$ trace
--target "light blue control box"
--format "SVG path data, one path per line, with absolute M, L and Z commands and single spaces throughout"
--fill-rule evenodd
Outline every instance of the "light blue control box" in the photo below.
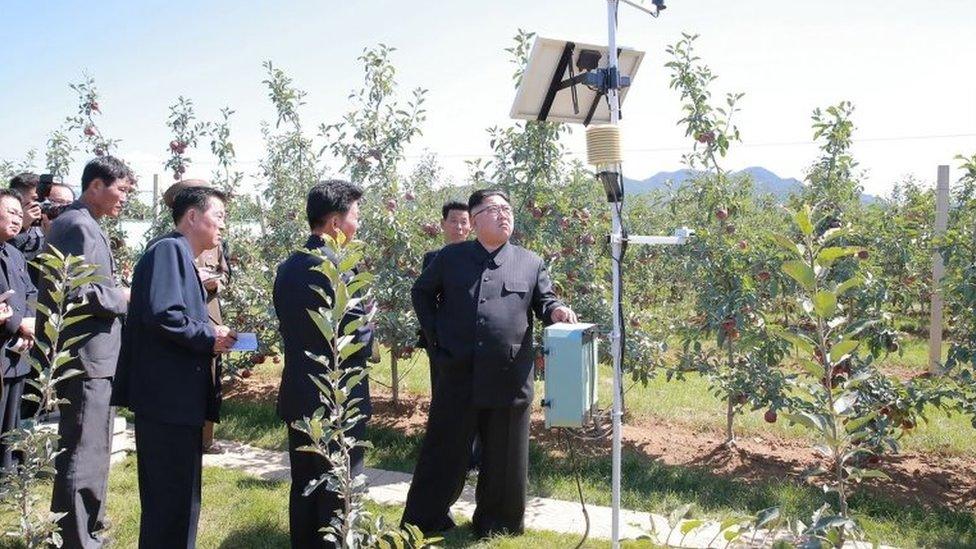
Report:
M 581 427 L 595 408 L 597 400 L 598 333 L 596 324 L 576 323 L 557 323 L 545 328 L 543 336 L 543 343 L 545 362 L 545 397 L 542 402 L 546 427 Z

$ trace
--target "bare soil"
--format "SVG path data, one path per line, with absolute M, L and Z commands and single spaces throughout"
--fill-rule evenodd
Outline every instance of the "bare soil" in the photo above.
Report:
M 627 422 L 622 433 L 624 444 L 631 450 L 669 465 L 701 469 L 719 476 L 733 478 L 741 482 L 761 484 L 771 478 L 793 479 L 798 483 L 805 483 L 803 472 L 822 463 L 807 442 L 768 435 L 740 437 L 732 449 L 724 445 L 724 434 L 717 430 L 699 429 L 654 418 L 640 418 Z M 945 507 L 969 512 L 976 507 L 976 456 L 961 457 L 909 452 L 883 458 L 879 467 L 891 480 L 874 479 L 866 483 L 865 489 L 900 502 Z M 425 426 L 429 402 L 426 397 L 405 394 L 396 405 L 391 401 L 388 394 L 374 391 L 372 424 L 401 431 L 407 434 L 422 432 Z M 230 383 L 225 392 L 225 398 L 243 399 L 273 404 L 277 393 L 276 385 L 260 380 Z M 541 412 L 537 410 L 532 413 L 531 438 L 549 451 L 557 453 L 562 451 L 554 432 L 545 429 Z M 610 441 L 605 440 L 599 443 L 587 445 L 594 457 L 609 453 Z

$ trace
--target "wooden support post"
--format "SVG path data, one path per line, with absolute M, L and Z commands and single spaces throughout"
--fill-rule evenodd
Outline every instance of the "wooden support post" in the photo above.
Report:
M 933 251 L 933 262 L 929 348 L 929 369 L 932 374 L 941 374 L 941 359 L 943 324 L 943 295 L 941 285 L 944 269 L 943 259 L 939 251 Z M 934 236 L 938 237 L 944 234 L 946 230 L 948 217 L 949 187 L 949 165 L 939 165 L 938 170 L 936 197 L 936 215 Z
M 153 174 L 152 205 L 153 219 L 158 218 L 159 214 L 159 174 Z

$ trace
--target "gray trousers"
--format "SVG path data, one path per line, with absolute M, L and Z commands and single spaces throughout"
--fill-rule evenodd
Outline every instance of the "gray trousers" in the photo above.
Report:
M 102 547 L 103 541 L 100 532 L 104 527 L 105 504 L 110 463 L 114 410 L 110 405 L 112 378 L 88 378 L 78 375 L 59 384 L 59 396 L 68 399 L 71 403 L 61 405 L 59 427 L 59 454 L 55 461 L 56 470 L 51 505 L 52 512 L 67 513 L 59 522 L 65 549 Z

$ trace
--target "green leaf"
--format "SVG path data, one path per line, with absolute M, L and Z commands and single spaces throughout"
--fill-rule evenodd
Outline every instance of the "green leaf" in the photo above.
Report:
M 348 272 L 352 270 L 360 261 L 362 257 L 362 253 L 350 253 L 343 257 L 339 264 L 338 269 L 341 272 Z
M 851 246 L 845 247 L 830 247 L 822 249 L 818 254 L 816 260 L 817 264 L 826 267 L 830 266 L 838 259 L 853 255 L 859 252 L 863 248 Z
M 853 433 L 859 430 L 877 417 L 878 413 L 877 411 L 873 411 L 866 415 L 850 418 L 850 419 L 845 426 L 845 430 L 849 433 Z
M 354 333 L 365 323 L 366 319 L 360 316 L 349 322 L 342 328 L 343 335 L 351 335 Z
M 794 215 L 794 220 L 802 234 L 809 236 L 813 234 L 814 228 L 810 218 L 810 205 L 805 205 L 802 209 L 797 211 Z
M 829 353 L 830 361 L 835 364 L 843 360 L 855 349 L 857 348 L 860 342 L 854 339 L 845 339 L 832 346 Z
M 816 379 L 820 379 L 824 377 L 825 373 L 825 369 L 820 363 L 810 359 L 800 359 L 799 363 L 810 375 Z
M 768 329 L 772 334 L 793 344 L 796 349 L 801 352 L 808 355 L 813 354 L 814 350 L 814 342 L 805 336 L 797 334 L 778 326 L 770 325 Z
M 345 360 L 363 348 L 366 344 L 359 342 L 355 343 L 351 343 L 342 347 L 339 352 L 340 358 L 341 360 Z
M 691 519 L 693 520 L 688 520 L 683 523 L 680 528 L 681 535 L 686 535 L 692 531 L 700 527 L 704 524 L 704 521 L 700 519 Z
M 815 276 L 813 271 L 808 265 L 801 261 L 786 261 L 782 266 L 782 271 L 796 281 L 802 287 L 807 290 L 812 291 L 815 283 Z
M 849 226 L 842 227 L 833 229 L 829 229 L 822 235 L 822 240 L 824 244 L 828 243 L 836 239 L 841 237 L 846 236 L 852 233 L 852 228 L 853 227 Z
M 836 295 L 839 297 L 851 289 L 859 286 L 863 284 L 866 280 L 860 275 L 856 275 L 852 277 L 839 284 L 838 285 L 835 291 Z
M 330 342 L 335 337 L 334 327 L 331 322 L 326 319 L 323 314 L 318 311 L 308 310 L 308 314 L 318 328 L 323 337 Z
M 837 297 L 835 293 L 821 290 L 813 298 L 814 309 L 818 317 L 825 319 L 832 317 L 837 308 Z
M 775 234 L 770 235 L 771 240 L 786 251 L 798 258 L 802 258 L 802 255 L 798 246 L 787 237 L 783 235 L 773 233 Z
M 822 416 L 808 412 L 801 412 L 793 414 L 788 413 L 784 415 L 788 420 L 797 423 L 817 432 L 821 433 L 825 432 L 826 422 Z

